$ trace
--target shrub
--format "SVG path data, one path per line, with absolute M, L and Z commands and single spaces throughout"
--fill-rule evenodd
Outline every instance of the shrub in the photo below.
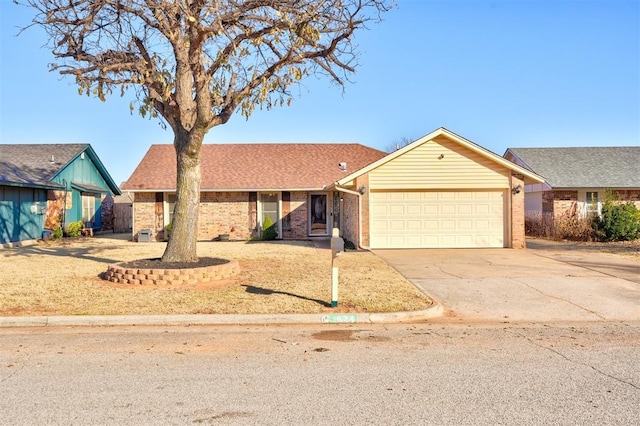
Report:
M 69 223 L 67 227 L 67 235 L 71 237 L 77 237 L 81 234 L 80 233 L 84 226 L 84 222 L 81 220 L 78 221 Z
M 525 217 L 525 234 L 530 237 L 547 238 L 553 238 L 553 214 L 545 213 L 541 214 L 537 213 L 535 214 L 527 214 Z
M 591 217 L 587 218 L 581 217 L 574 206 L 566 212 L 560 215 L 554 217 L 552 213 L 545 213 L 541 215 L 525 216 L 525 234 L 532 237 L 547 238 L 558 240 L 589 241 L 596 239 L 596 233 L 592 225 L 593 221 Z
M 60 225 L 56 225 L 52 233 L 52 239 L 61 239 L 63 236 L 63 230 L 61 226 Z
M 594 221 L 594 227 L 599 233 L 602 239 L 609 241 L 617 241 L 634 240 L 640 238 L 640 211 L 632 201 L 624 203 L 619 202 L 609 193 L 608 193 L 603 204 L 601 217 Z
M 357 248 L 354 243 L 346 239 L 342 239 L 344 240 L 344 250 L 347 251 L 353 251 L 357 250 Z
M 594 220 L 592 216 L 585 218 L 575 213 L 571 214 L 564 214 L 556 217 L 554 221 L 553 234 L 555 239 L 578 241 L 592 241 L 596 239 L 596 235 L 592 224 Z
M 169 223 L 169 224 L 165 226 L 164 235 L 164 239 L 167 241 L 169 241 L 172 229 L 172 223 Z
M 264 222 L 262 226 L 262 240 L 275 240 L 277 237 L 277 231 L 275 225 L 272 221 L 268 215 L 264 218 Z

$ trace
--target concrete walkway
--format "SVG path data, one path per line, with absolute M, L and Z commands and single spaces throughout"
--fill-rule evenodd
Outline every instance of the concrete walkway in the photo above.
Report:
M 547 246 L 522 250 L 500 249 L 472 249 L 375 250 L 377 254 L 423 291 L 443 305 L 449 316 L 473 321 L 640 321 L 640 263 L 634 259 L 595 251 L 563 251 L 560 246 L 551 251 Z

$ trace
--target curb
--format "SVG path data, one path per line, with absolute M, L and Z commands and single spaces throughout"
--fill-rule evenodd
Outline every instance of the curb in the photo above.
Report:
M 418 322 L 442 316 L 444 311 L 442 305 L 436 303 L 427 310 L 389 313 L 353 314 L 344 313 L 338 314 L 274 314 L 238 315 L 233 314 L 193 315 L 115 315 L 93 316 L 72 316 L 0 317 L 0 327 L 35 327 L 58 326 L 124 326 L 147 325 L 255 325 L 274 324 L 337 324 L 360 323 L 385 323 Z

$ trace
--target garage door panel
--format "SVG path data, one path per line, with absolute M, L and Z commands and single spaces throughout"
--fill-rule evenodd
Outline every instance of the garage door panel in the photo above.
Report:
M 439 214 L 448 215 L 453 216 L 451 215 L 455 215 L 456 211 L 456 205 L 454 204 L 441 204 L 439 207 Z
M 426 204 L 422 206 L 423 215 L 428 216 L 434 216 L 438 214 L 438 206 L 435 204 Z
M 372 248 L 437 248 L 504 247 L 504 191 L 475 192 L 471 191 L 423 192 L 372 192 L 370 201 L 372 227 L 370 236 Z
M 420 231 L 423 227 L 422 221 L 418 219 L 414 220 L 406 220 L 406 230 L 411 231 Z
M 405 238 L 404 244 L 410 247 L 420 247 L 422 244 L 422 239 L 420 236 L 414 235 L 410 235 Z
M 384 217 L 389 216 L 388 210 L 388 206 L 386 205 L 380 204 L 376 204 L 371 207 L 371 211 L 372 217 Z
M 473 220 L 469 219 L 462 219 L 458 221 L 458 229 L 460 230 L 469 231 L 469 232 L 473 231 Z
M 406 229 L 406 222 L 403 220 L 390 220 L 392 221 L 388 221 L 389 225 L 388 229 L 393 232 L 394 231 L 405 231 Z
M 458 207 L 458 214 L 462 215 L 466 215 L 470 216 L 473 215 L 474 209 L 472 208 L 474 208 L 473 204 L 468 203 L 466 204 L 460 204 L 456 207 Z
M 405 206 L 396 204 L 394 204 L 389 206 L 388 210 L 390 215 L 404 215 L 405 213 Z
M 421 204 L 410 204 L 406 206 L 406 211 L 404 212 L 408 215 L 415 216 L 420 216 L 422 213 L 422 208 Z
M 438 228 L 438 221 L 436 220 L 424 220 L 423 223 L 423 230 L 426 231 L 436 231 Z

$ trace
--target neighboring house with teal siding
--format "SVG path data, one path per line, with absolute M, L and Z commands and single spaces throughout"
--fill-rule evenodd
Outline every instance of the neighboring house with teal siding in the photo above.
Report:
M 111 209 L 103 209 L 103 201 L 109 195 L 121 195 L 120 190 L 111 177 L 93 149 L 89 144 L 0 144 L 0 245 L 18 245 L 26 241 L 41 239 L 45 229 L 53 229 L 60 226 L 64 229 L 72 222 L 82 220 L 86 229 L 99 230 L 104 228 L 103 224 L 112 224 L 112 220 L 105 217 L 105 212 L 111 213 Z

